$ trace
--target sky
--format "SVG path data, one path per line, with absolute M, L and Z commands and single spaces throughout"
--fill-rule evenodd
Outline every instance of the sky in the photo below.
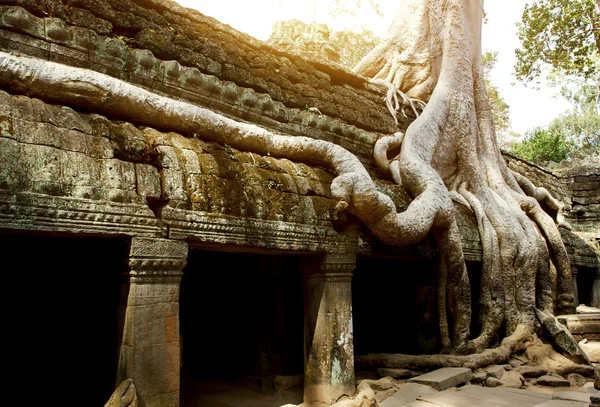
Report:
M 514 51 L 519 45 L 516 23 L 520 20 L 524 6 L 527 2 L 523 0 L 487 0 L 484 5 L 488 21 L 483 27 L 482 42 L 483 50 L 498 51 L 498 59 L 491 80 L 499 89 L 501 95 L 510 107 L 510 114 L 512 130 L 520 135 L 535 127 L 547 125 L 551 120 L 570 107 L 569 103 L 558 96 L 558 88 L 546 88 L 543 78 L 540 84 L 533 82 L 525 85 L 517 81 L 513 74 L 515 61 Z M 260 40 L 268 40 L 274 22 L 293 18 L 308 22 L 314 20 L 328 24 L 332 30 L 363 26 L 383 37 L 392 21 L 398 5 L 398 0 L 378 0 L 383 18 L 370 10 L 360 10 L 357 16 L 346 15 L 332 20 L 328 8 L 329 0 L 220 0 L 216 1 L 200 0 L 177 0 L 182 6 L 194 8 Z

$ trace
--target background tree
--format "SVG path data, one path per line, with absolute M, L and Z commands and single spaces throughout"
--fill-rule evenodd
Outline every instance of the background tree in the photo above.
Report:
M 516 50 L 517 63 L 515 68 L 517 77 L 522 80 L 531 80 L 540 74 L 542 65 L 547 64 L 567 75 L 577 74 L 587 76 L 594 74 L 599 67 L 593 63 L 594 56 L 600 53 L 600 0 L 538 0 L 534 3 L 525 6 L 521 23 L 518 24 L 521 48 Z
M 541 165 L 546 164 L 551 161 L 557 163 L 567 158 L 570 148 L 563 133 L 552 128 L 538 127 L 526 132 L 524 140 L 513 144 L 510 148 L 511 152 L 520 157 Z
M 573 76 L 553 75 L 551 79 L 553 83 L 562 83 L 561 96 L 571 103 L 572 108 L 564 112 L 544 127 L 538 127 L 526 133 L 525 139 L 521 142 L 511 144 L 509 150 L 518 156 L 540 164 L 551 162 L 559 162 L 567 158 L 576 159 L 584 159 L 588 157 L 600 157 L 600 69 L 594 76 L 586 79 L 579 76 Z
M 494 118 L 494 124 L 499 143 L 502 148 L 508 147 L 508 140 L 511 135 L 510 110 L 509 106 L 501 95 L 499 89 L 491 82 L 491 73 L 497 61 L 498 52 L 492 51 L 486 51 L 482 56 L 482 62 L 487 90 Z

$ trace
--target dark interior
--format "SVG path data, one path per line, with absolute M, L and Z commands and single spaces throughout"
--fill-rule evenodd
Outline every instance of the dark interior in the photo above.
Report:
M 118 357 L 118 324 L 120 281 L 120 273 L 127 270 L 128 241 L 123 239 L 78 238 L 0 234 L 0 244 L 3 260 L 3 276 L 9 280 L 5 285 L 11 307 L 7 309 L 8 324 L 4 326 L 4 340 L 9 346 L 7 356 L 15 363 L 9 374 L 29 390 L 16 396 L 26 405 L 80 405 L 101 406 L 105 404 L 115 387 Z
M 252 378 L 263 378 L 281 375 L 299 375 L 303 373 L 303 295 L 302 276 L 298 267 L 298 257 L 189 250 L 188 264 L 183 273 L 180 301 L 180 330 L 182 337 L 182 404 L 190 397 L 190 393 L 199 390 L 191 387 L 200 385 L 199 381 L 218 380 L 236 383 Z
M 584 267 L 578 267 L 577 282 L 577 288 L 578 292 L 579 304 L 583 304 L 591 307 L 592 298 L 592 294 L 593 284 L 595 279 L 596 271 L 594 268 Z
M 410 354 L 433 353 L 439 351 L 439 332 L 435 302 L 435 276 L 431 261 L 412 261 L 381 258 L 359 257 L 352 281 L 354 340 L 355 354 L 360 355 L 372 353 L 401 353 Z

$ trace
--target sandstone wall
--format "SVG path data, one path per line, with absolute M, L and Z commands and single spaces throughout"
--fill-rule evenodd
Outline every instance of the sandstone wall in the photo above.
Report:
M 228 146 L 204 142 L 192 134 L 174 134 L 119 121 L 119 116 L 109 118 L 74 110 L 77 106 L 56 106 L 5 90 L 2 94 L 0 196 L 3 227 L 70 231 L 82 229 L 91 233 L 118 233 L 190 238 L 207 243 L 224 243 L 269 248 L 320 251 L 339 243 L 329 184 L 333 176 L 327 170 L 235 150 Z M 343 69 L 281 52 L 193 10 L 187 10 L 168 0 L 0 0 L 0 51 L 34 57 L 101 72 L 165 96 L 188 101 L 239 120 L 254 123 L 278 133 L 315 138 L 335 143 L 356 154 L 375 178 L 380 189 L 390 195 L 401 211 L 411 201 L 402 188 L 379 178 L 372 161 L 373 146 L 378 137 L 398 130 L 381 99 L 384 94 Z M 364 230 L 359 245 L 361 253 L 423 258 L 435 255 L 428 241 L 406 248 L 390 248 L 377 242 Z M 467 259 L 477 261 L 482 256 L 477 230 L 471 216 L 459 204 L 458 217 Z M 550 174 L 541 174 L 552 193 L 560 191 L 561 184 Z M 399 128 L 406 128 L 410 121 L 407 117 Z M 306 110 L 315 106 L 322 114 Z
M 517 157 L 505 151 L 504 156 L 511 169 L 528 177 L 535 185 L 544 187 L 556 198 L 564 204 L 564 213 L 566 218 L 576 231 L 595 233 L 600 239 L 600 163 L 595 166 L 590 165 L 553 171 L 538 166 L 532 163 Z

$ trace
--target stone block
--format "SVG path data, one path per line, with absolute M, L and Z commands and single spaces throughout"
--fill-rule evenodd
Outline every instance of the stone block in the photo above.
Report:
M 485 381 L 487 377 L 487 373 L 485 372 L 476 372 L 478 373 L 474 373 L 472 378 L 471 381 L 473 383 L 480 383 Z
M 596 341 L 590 341 L 584 340 L 579 343 L 579 347 L 580 346 L 584 353 L 586 353 L 591 363 L 600 363 L 600 342 Z
M 582 392 L 594 393 L 597 391 L 594 387 L 594 383 L 592 382 L 588 382 L 582 386 L 580 390 Z
M 535 366 L 523 365 L 525 366 L 520 366 L 515 368 L 514 370 L 521 374 L 524 378 L 539 377 L 544 375 L 547 373 L 547 369 L 543 367 L 539 366 Z
M 379 377 L 391 377 L 395 379 L 408 379 L 420 375 L 412 371 L 405 369 L 397 369 L 383 368 L 379 368 L 378 373 Z
M 588 403 L 576 402 L 577 401 L 555 400 L 550 400 L 543 403 L 535 405 L 534 407 L 588 407 L 589 405 Z
M 161 189 L 160 177 L 158 171 L 155 167 L 147 164 L 135 164 L 135 168 L 137 191 L 138 195 L 157 199 L 160 198 L 162 190 Z
M 471 380 L 472 376 L 473 376 L 471 370 L 467 368 L 442 368 L 437 370 L 436 370 L 414 378 L 408 380 L 410 382 L 424 384 L 430 386 L 434 389 L 439 391 L 465 383 Z
M 500 380 L 505 372 L 505 370 L 504 366 L 494 365 L 496 366 L 491 366 L 486 369 L 486 376 L 496 378 Z
M 545 386 L 556 387 L 570 387 L 570 381 L 566 380 L 561 377 L 552 376 L 548 375 L 544 375 L 537 380 L 536 384 Z
M 135 358 L 133 379 L 138 390 L 138 394 L 143 397 L 179 391 L 180 379 L 180 352 L 179 343 L 174 343 L 170 344 L 164 344 L 147 347 L 134 347 L 134 358 Z
M 552 394 L 552 399 L 572 401 L 580 402 L 589 403 L 591 395 L 590 393 L 570 391 L 560 391 Z
M 438 391 L 434 389 L 428 385 L 424 385 L 416 383 L 407 383 L 397 391 L 390 397 L 397 401 L 404 403 L 409 403 L 415 401 L 417 398 L 428 395 L 436 394 Z
M 154 258 L 186 258 L 188 248 L 187 243 L 183 241 L 166 239 L 137 237 L 132 239 L 130 251 L 130 256 Z

